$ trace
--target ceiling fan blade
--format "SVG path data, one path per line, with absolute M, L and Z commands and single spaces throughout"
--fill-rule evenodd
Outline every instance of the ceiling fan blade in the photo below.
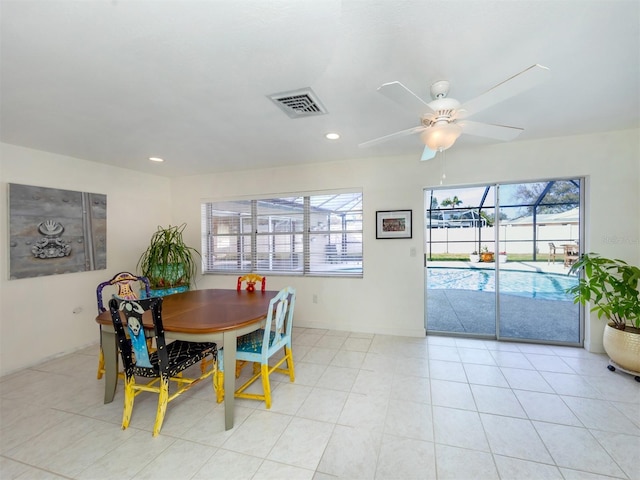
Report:
M 431 159 L 435 157 L 436 153 L 437 152 L 428 148 L 430 147 L 425 146 L 420 160 L 422 161 L 426 161 Z
M 361 143 L 358 146 L 362 148 L 367 147 L 390 140 L 401 137 L 421 132 L 427 127 L 421 126 L 417 126 L 419 127 L 414 127 L 374 139 Z
M 378 91 L 390 99 L 399 104 L 420 117 L 426 113 L 434 113 L 430 106 L 419 97 L 401 83 L 395 80 L 394 82 L 386 83 L 379 87 Z
M 495 125 L 465 120 L 456 122 L 462 129 L 464 134 L 485 137 L 503 141 L 509 141 L 515 139 L 524 129 L 517 127 L 504 126 L 500 125 Z
M 532 88 L 550 77 L 550 70 L 546 67 L 536 64 L 500 83 L 481 95 L 465 103 L 458 109 L 457 118 L 465 118 L 505 100 Z

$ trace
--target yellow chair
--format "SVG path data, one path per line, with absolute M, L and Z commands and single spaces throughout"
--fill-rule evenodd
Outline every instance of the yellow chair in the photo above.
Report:
M 250 362 L 260 365 L 260 369 L 254 372 L 251 378 L 236 390 L 235 397 L 261 400 L 265 402 L 266 408 L 271 408 L 271 391 L 269 377 L 271 373 L 276 372 L 289 375 L 291 383 L 295 381 L 294 365 L 291 344 L 291 338 L 296 291 L 291 286 L 282 290 L 271 300 L 267 317 L 264 328 L 242 336 L 237 339 L 237 351 L 236 358 L 241 361 Z M 221 402 L 224 397 L 224 367 L 221 352 L 219 356 L 218 369 L 215 380 L 217 401 Z M 262 378 L 263 394 L 245 393 L 246 389 L 259 378 Z M 272 356 L 283 350 L 285 355 L 272 366 L 269 365 L 269 360 Z M 286 362 L 287 368 L 279 368 Z
M 261 291 L 264 292 L 266 287 L 266 277 L 256 274 L 252 273 L 243 276 L 239 276 L 237 282 L 237 291 L 241 291 L 243 282 L 247 283 L 246 284 L 246 290 L 250 292 L 255 291 L 255 287 L 256 283 L 260 282 L 261 286 Z
M 153 430 L 154 437 L 160 433 L 168 403 L 205 378 L 210 377 L 214 380 L 217 367 L 217 347 L 215 343 L 207 342 L 193 342 L 178 340 L 166 344 L 161 314 L 162 297 L 132 300 L 114 298 L 108 303 L 124 367 L 125 379 L 124 404 L 122 429 L 126 429 L 130 422 L 135 397 L 144 391 L 158 394 L 157 412 Z M 150 311 L 154 326 L 154 337 L 157 348 L 153 353 L 149 351 L 144 333 L 142 316 L 146 311 Z M 188 378 L 182 375 L 184 370 L 209 356 L 213 367 L 196 378 Z M 149 384 L 136 384 L 136 376 L 154 379 Z M 177 390 L 170 394 L 169 385 L 171 381 L 176 382 Z M 126 318 L 127 335 L 123 324 L 122 315 Z M 211 383 L 215 394 L 215 382 Z
M 243 276 L 239 276 L 237 280 L 237 291 L 241 292 L 243 283 L 247 284 L 245 289 L 249 292 L 254 292 L 256 284 L 260 283 L 261 292 L 265 292 L 266 286 L 266 277 L 254 273 L 250 273 Z M 236 378 L 239 378 L 243 369 L 247 362 L 243 361 L 236 361 Z M 208 366 L 208 362 L 203 361 L 200 371 L 204 372 Z M 256 365 L 254 365 L 254 374 L 256 370 Z
M 144 288 L 146 297 L 150 297 L 150 284 L 147 278 L 142 276 L 137 276 L 129 272 L 120 272 L 109 280 L 101 283 L 97 286 L 96 290 L 98 314 L 106 311 L 103 301 L 103 290 L 107 287 L 114 286 L 117 290 L 115 295 L 124 299 L 136 299 L 139 297 L 137 290 Z M 97 375 L 97 379 L 101 379 L 104 373 L 104 355 L 102 347 L 102 337 L 100 334 L 100 342 L 99 359 Z M 149 340 L 149 347 L 151 347 L 151 340 Z

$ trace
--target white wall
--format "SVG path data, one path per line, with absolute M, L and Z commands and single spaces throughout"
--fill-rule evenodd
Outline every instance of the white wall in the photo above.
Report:
M 187 222 L 190 227 L 185 233 L 187 243 L 200 246 L 200 202 L 210 200 L 354 187 L 362 188 L 364 193 L 364 279 L 342 279 L 303 277 L 268 277 L 268 286 L 275 289 L 289 284 L 297 287 L 296 324 L 302 326 L 407 335 L 424 335 L 424 294 L 422 257 L 410 257 L 411 248 L 423 251 L 423 188 L 439 185 L 442 168 L 442 158 L 420 163 L 418 150 L 415 156 L 396 158 L 375 158 L 318 165 L 303 165 L 271 169 L 179 178 L 172 181 L 172 217 L 175 223 Z M 560 177 L 588 176 L 589 201 L 587 205 L 586 223 L 589 227 L 585 244 L 588 250 L 640 263 L 640 221 L 637 212 L 640 205 L 640 136 L 638 130 L 627 131 L 467 148 L 454 148 L 446 152 L 446 184 L 450 186 L 537 180 Z M 413 239 L 408 240 L 375 240 L 375 210 L 414 209 Z M 590 317 L 587 327 L 586 348 L 602 352 L 602 322 Z M 198 279 L 198 288 L 228 288 L 234 284 L 234 278 L 223 275 L 209 275 Z M 311 302 L 314 294 L 318 295 L 318 304 Z
M 289 284 L 297 287 L 296 323 L 302 326 L 409 335 L 424 335 L 424 292 L 422 259 L 423 231 L 423 188 L 440 185 L 441 158 L 421 163 L 417 157 L 379 158 L 181 178 L 171 180 L 95 163 L 0 143 L 0 252 L 0 319 L 0 376 L 96 342 L 99 331 L 95 323 L 95 285 L 119 271 L 133 268 L 157 225 L 188 223 L 184 239 L 193 246 L 200 246 L 200 202 L 206 200 L 355 187 L 364 189 L 364 279 L 307 278 L 269 276 L 268 284 L 273 290 Z M 456 147 L 446 152 L 446 183 L 451 186 L 583 176 L 588 176 L 587 232 L 586 249 L 640 264 L 640 130 L 634 130 L 469 148 Z M 107 270 L 8 281 L 7 182 L 107 194 L 108 209 Z M 409 240 L 375 240 L 375 210 L 412 209 L 414 213 L 413 238 Z M 586 348 L 601 352 L 603 323 L 595 318 L 588 319 Z M 197 288 L 234 287 L 234 276 L 211 275 L 197 278 Z M 416 248 L 418 256 L 410 257 L 411 248 Z M 319 303 L 311 302 L 314 294 L 318 295 Z M 83 310 L 77 314 L 72 313 L 78 306 Z
M 297 289 L 296 312 L 296 324 L 312 327 L 408 335 L 425 335 L 421 306 L 422 298 L 423 273 L 420 255 L 423 237 L 418 222 L 412 239 L 396 240 L 375 240 L 375 210 L 413 209 L 415 215 L 422 211 L 422 186 L 427 179 L 425 170 L 413 159 L 395 159 L 388 158 L 315 165 L 182 178 L 173 180 L 173 216 L 191 226 L 200 226 L 200 201 L 236 197 L 240 195 L 263 195 L 345 188 L 362 188 L 364 192 L 364 279 L 343 278 L 291 277 L 268 276 L 268 288 L 277 289 L 290 284 Z M 235 277 L 224 275 L 209 275 L 198 280 L 198 287 L 231 288 L 235 283 Z M 190 228 L 186 241 L 200 245 L 199 228 Z M 419 254 L 415 257 L 409 257 L 412 246 Z M 319 296 L 317 305 L 311 302 L 313 294 Z
M 168 179 L 39 151 L 0 143 L 0 253 L 0 358 L 0 376 L 44 360 L 97 342 L 99 333 L 95 318 L 97 312 L 95 289 L 97 285 L 122 270 L 134 270 L 138 259 L 158 225 L 168 223 L 170 219 L 170 191 Z M 9 280 L 8 249 L 8 224 L 7 183 L 13 183 L 103 194 L 107 194 L 107 269 L 94 271 L 14 280 Z M 80 313 L 72 313 L 79 308 Z

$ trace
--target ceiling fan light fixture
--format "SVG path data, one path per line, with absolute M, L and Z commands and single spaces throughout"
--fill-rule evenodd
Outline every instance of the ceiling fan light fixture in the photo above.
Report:
M 429 127 L 421 134 L 421 138 L 424 144 L 430 149 L 434 151 L 442 151 L 451 147 L 462 133 L 462 129 L 459 125 L 444 121 L 438 122 Z

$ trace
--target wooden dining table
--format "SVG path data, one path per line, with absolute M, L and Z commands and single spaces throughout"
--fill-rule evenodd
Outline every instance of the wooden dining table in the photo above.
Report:
M 254 292 L 220 289 L 203 289 L 174 294 L 163 298 L 162 311 L 163 324 L 166 338 L 198 342 L 216 342 L 219 348 L 223 346 L 224 365 L 236 365 L 236 355 L 237 337 L 258 329 L 267 315 L 270 300 L 277 295 L 277 291 Z M 118 351 L 115 333 L 109 310 L 96 316 L 96 322 L 101 325 L 102 346 L 105 360 L 105 384 L 104 403 L 111 403 L 115 395 L 118 375 Z M 224 402 L 225 414 L 225 431 L 234 427 L 234 394 L 226 394 Z M 235 392 L 235 376 L 233 366 L 224 377 L 224 392 Z M 153 329 L 153 323 L 149 312 L 145 312 L 143 318 L 144 328 Z

